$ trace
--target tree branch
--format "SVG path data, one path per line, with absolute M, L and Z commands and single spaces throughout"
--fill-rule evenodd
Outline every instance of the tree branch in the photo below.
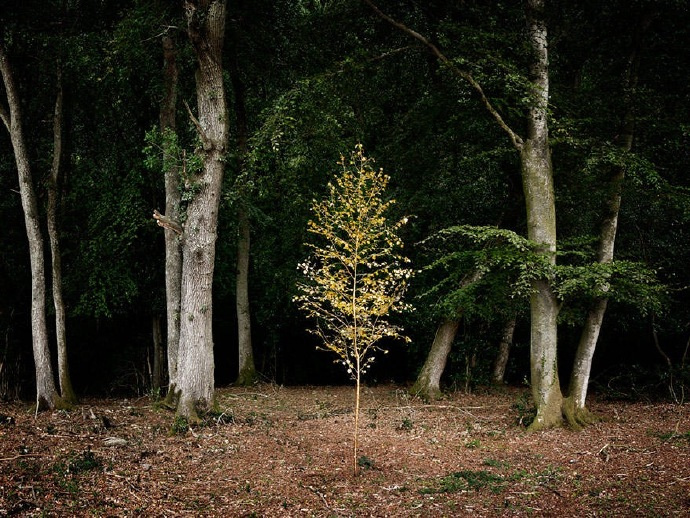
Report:
M 485 107 L 503 130 L 507 133 L 514 147 L 520 152 L 523 145 L 523 139 L 510 128 L 486 96 L 481 86 L 473 77 L 470 73 L 459 68 L 448 58 L 431 42 L 421 34 L 401 23 L 395 20 L 381 11 L 371 0 L 363 0 L 378 16 L 400 30 L 404 32 L 418 41 L 428 48 L 433 54 L 457 76 L 470 84 L 470 85 L 479 95 L 481 100 Z
M 198 119 L 195 117 L 186 101 L 183 101 L 185 107 L 192 122 L 196 128 L 200 138 L 202 142 L 202 146 L 205 151 L 209 151 L 212 147 L 212 143 L 204 131 Z
M 159 226 L 169 229 L 173 231 L 179 235 L 183 235 L 183 228 L 179 223 L 164 215 L 160 214 L 160 212 L 154 209 L 153 217 L 157 222 Z
M 2 120 L 6 127 L 8 131 L 11 131 L 11 121 L 9 113 L 6 108 L 2 105 L 0 105 L 0 119 Z
M 4 48 L 0 44 L 0 74 L 5 85 L 6 94 L 8 101 L 13 94 L 13 90 L 7 79 L 8 75 L 8 68 L 7 57 Z M 11 114 L 8 107 L 7 109 L 3 104 L 0 104 L 0 117 L 7 129 L 11 134 L 12 121 Z

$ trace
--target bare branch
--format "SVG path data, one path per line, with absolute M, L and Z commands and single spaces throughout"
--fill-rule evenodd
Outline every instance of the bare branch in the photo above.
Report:
M 173 231 L 179 235 L 183 235 L 183 228 L 179 223 L 164 215 L 160 214 L 160 212 L 154 209 L 153 217 L 157 222 L 159 226 L 169 229 Z
M 9 131 L 11 131 L 11 121 L 9 113 L 6 108 L 2 105 L 0 105 L 0 118 L 3 122 L 8 130 Z
M 192 122 L 196 128 L 202 142 L 203 150 L 208 151 L 213 147 L 211 142 L 205 133 L 198 119 L 195 117 L 186 101 L 183 101 L 185 107 Z
M 0 74 L 5 84 L 5 88 L 8 101 L 10 100 L 14 92 L 11 84 L 9 84 L 7 78 L 9 74 L 7 58 L 4 48 L 0 44 Z M 8 108 L 1 104 L 0 105 L 0 116 L 8 131 L 11 132 L 12 122 L 11 114 Z
M 414 38 L 425 46 L 446 66 L 457 76 L 470 84 L 470 85 L 479 95 L 481 100 L 485 107 L 503 130 L 507 133 L 514 147 L 520 152 L 523 145 L 523 139 L 510 128 L 486 96 L 481 86 L 470 73 L 459 68 L 447 57 L 435 45 L 422 35 L 402 23 L 395 20 L 381 11 L 371 0 L 363 0 L 378 16 L 392 25 Z

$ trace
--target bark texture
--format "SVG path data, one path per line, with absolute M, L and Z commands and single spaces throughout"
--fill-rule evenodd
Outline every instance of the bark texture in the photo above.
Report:
M 437 329 L 436 333 L 426 360 L 410 392 L 430 400 L 439 398 L 443 395 L 440 386 L 440 380 L 445 369 L 452 345 L 458 329 L 463 308 L 458 308 L 458 314 L 444 319 Z M 475 270 L 464 278 L 460 287 L 464 288 L 480 280 L 483 274 L 480 270 Z
M 57 209 L 58 209 L 61 178 L 61 170 L 63 151 L 63 107 L 64 93 L 62 83 L 61 71 L 58 69 L 57 77 L 58 87 L 54 112 L 53 129 L 54 140 L 53 159 L 50 177 L 48 179 L 48 200 L 46 214 L 51 256 L 52 282 L 52 291 L 55 314 L 55 324 L 58 366 L 58 377 L 61 397 L 64 403 L 73 405 L 78 402 L 71 381 L 67 351 L 66 328 L 66 313 L 62 290 L 62 268 L 60 247 Z
M 189 37 L 196 54 L 198 66 L 196 80 L 198 119 L 193 119 L 203 146 L 198 150 L 204 162 L 201 171 L 190 181 L 194 195 L 188 205 L 182 249 L 182 263 L 180 341 L 178 364 L 178 380 L 179 398 L 177 413 L 191 421 L 198 420 L 198 412 L 210 411 L 214 400 L 214 364 L 212 322 L 212 285 L 214 269 L 218 214 L 228 135 L 226 100 L 223 82 L 222 51 L 225 28 L 226 1 L 216 0 L 185 1 Z
M 251 320 L 249 294 L 249 282 L 248 278 L 249 268 L 250 236 L 250 224 L 247 209 L 243 207 L 238 210 L 238 239 L 236 293 L 236 303 L 238 330 L 238 353 L 239 367 L 236 385 L 250 385 L 256 381 L 256 370 L 254 360 L 251 333 Z
M 180 337 L 180 309 L 182 264 L 181 243 L 178 229 L 172 227 L 165 230 L 165 269 L 167 332 L 167 363 L 169 384 L 165 402 L 170 406 L 175 406 L 178 365 L 178 356 Z M 175 42 L 171 36 L 163 35 L 162 42 L 164 62 L 163 68 L 164 94 L 160 109 L 160 123 L 161 131 L 164 135 L 168 132 L 176 133 L 176 117 L 178 73 Z M 175 222 L 179 221 L 181 200 L 180 187 L 180 165 L 177 161 L 169 139 L 164 136 L 163 158 L 165 182 L 165 208 L 166 216 Z
M 502 333 L 497 355 L 495 359 L 492 371 L 492 381 L 496 384 L 502 384 L 504 381 L 505 373 L 509 357 L 516 325 L 517 321 L 517 317 L 511 317 L 506 323 Z
M 5 87 L 7 107 L 0 105 L 0 116 L 10 135 L 18 171 L 19 187 L 29 247 L 31 271 L 31 317 L 32 343 L 35 366 L 37 397 L 36 398 L 37 409 L 53 409 L 58 403 L 58 396 L 54 381 L 50 357 L 45 307 L 46 303 L 46 289 L 43 241 L 38 215 L 37 202 L 32 179 L 28 153 L 25 145 L 21 117 L 20 101 L 14 80 L 11 66 L 4 48 L 0 44 L 0 71 Z
M 539 246 L 546 263 L 555 265 L 556 253 L 556 221 L 552 166 L 550 153 L 547 114 L 549 90 L 547 39 L 547 30 L 544 18 L 544 0 L 527 0 L 526 10 L 529 42 L 532 58 L 530 69 L 530 78 L 532 89 L 532 99 L 527 122 L 527 136 L 521 150 L 521 164 L 524 194 L 526 203 L 528 238 Z M 558 375 L 557 358 L 557 318 L 559 310 L 558 303 L 548 278 L 541 278 L 533 284 L 534 291 L 530 299 L 531 325 L 531 349 L 530 353 L 532 394 L 537 410 L 537 414 L 531 426 L 533 430 L 559 426 L 562 422 L 561 405 L 563 399 Z

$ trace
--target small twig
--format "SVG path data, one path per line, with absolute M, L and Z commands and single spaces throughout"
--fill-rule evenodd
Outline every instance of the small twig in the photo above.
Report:
M 610 444 L 608 443 L 607 443 L 598 451 L 597 455 L 603 457 L 605 462 L 608 462 L 609 458 L 608 448 Z
M 41 457 L 46 456 L 43 454 L 19 454 L 12 457 L 0 458 L 0 461 L 10 461 L 15 460 L 20 458 L 31 457 Z
M 546 484 L 542 483 L 539 485 L 551 491 L 558 496 L 562 498 L 563 498 L 563 495 L 557 490 L 551 487 Z
M 310 490 L 319 496 L 323 501 L 327 509 L 331 509 L 325 497 L 322 492 L 312 486 L 307 486 Z

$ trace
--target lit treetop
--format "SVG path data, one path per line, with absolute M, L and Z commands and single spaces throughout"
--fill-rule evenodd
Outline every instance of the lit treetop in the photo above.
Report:
M 301 293 L 296 299 L 302 309 L 317 322 L 317 327 L 312 331 L 322 339 L 324 349 L 333 351 L 347 368 L 350 375 L 358 381 L 360 374 L 365 372 L 374 358 L 372 353 L 380 349 L 382 338 L 404 338 L 401 328 L 387 320 L 388 313 L 404 310 L 407 306 L 401 299 L 408 285 L 412 270 L 406 266 L 410 261 L 400 253 L 403 243 L 396 233 L 408 218 L 392 224 L 387 221 L 386 213 L 395 200 L 384 201 L 383 195 L 390 178 L 372 167 L 372 160 L 365 158 L 360 143 L 347 162 L 341 155 L 342 172 L 329 187 L 329 196 L 322 201 L 313 203 L 313 218 L 308 225 L 309 232 L 319 236 L 318 243 L 308 245 L 312 251 L 310 258 L 300 265 L 307 282 L 297 284 Z

